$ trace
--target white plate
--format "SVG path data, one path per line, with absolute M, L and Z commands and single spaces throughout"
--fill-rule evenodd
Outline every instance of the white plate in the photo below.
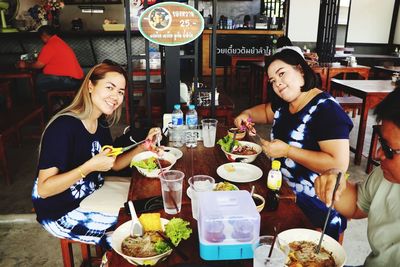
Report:
M 288 244 L 294 241 L 311 241 L 318 244 L 319 240 L 321 236 L 321 232 L 313 230 L 301 228 L 290 229 L 279 233 L 278 237 L 286 243 Z M 344 266 L 346 259 L 346 255 L 345 251 L 341 245 L 335 240 L 328 235 L 324 235 L 323 242 L 322 240 L 322 245 L 327 251 L 332 252 L 332 256 L 334 257 L 336 265 L 340 267 Z
M 191 187 L 189 186 L 186 191 L 187 196 L 191 199 L 192 191 Z M 236 185 L 232 184 L 236 189 L 236 190 L 240 190 L 239 189 Z M 215 189 L 218 183 L 216 184 L 214 184 L 213 189 Z
M 261 169 L 258 167 L 251 164 L 243 163 L 227 163 L 222 165 L 217 168 L 217 174 L 222 178 L 228 181 L 240 183 L 249 182 L 257 180 L 262 177 L 263 173 Z
M 183 152 L 180 150 L 176 148 L 172 147 L 164 147 L 164 150 L 169 153 L 173 154 L 176 158 L 177 160 L 181 158 L 183 156 Z

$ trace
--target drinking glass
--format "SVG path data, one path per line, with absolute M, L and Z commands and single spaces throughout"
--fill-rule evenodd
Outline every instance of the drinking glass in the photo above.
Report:
M 201 122 L 202 123 L 202 127 L 203 143 L 204 147 L 214 147 L 215 145 L 216 136 L 216 132 L 218 120 L 214 119 L 202 119 Z
M 185 135 L 186 127 L 185 125 L 181 125 L 177 126 L 171 124 L 173 123 L 169 123 L 168 126 L 168 130 L 169 140 L 175 148 L 176 147 L 181 147 L 184 145 L 185 141 Z
M 191 191 L 191 196 L 192 214 L 193 218 L 197 220 L 198 216 L 198 211 L 199 209 L 197 201 L 197 197 L 196 193 L 199 192 L 212 191 L 214 187 L 215 181 L 213 177 L 205 175 L 195 175 L 192 177 L 190 177 L 188 181 L 192 192 Z
M 274 236 L 265 235 L 257 238 L 253 241 L 253 267 L 265 267 L 269 266 L 280 267 L 284 267 L 287 260 L 287 256 L 290 250 L 288 246 L 281 241 L 278 237 L 274 245 L 274 248 L 272 252 L 271 257 L 268 257 L 271 246 L 273 242 Z
M 159 174 L 159 178 L 161 183 L 161 188 L 163 201 L 164 209 L 167 214 L 175 214 L 179 213 L 181 209 L 182 199 L 182 192 L 184 173 L 180 171 L 176 170 L 169 170 L 167 171 L 163 171 Z

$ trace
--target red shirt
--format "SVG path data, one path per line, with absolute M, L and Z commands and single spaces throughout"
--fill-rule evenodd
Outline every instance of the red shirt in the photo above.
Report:
M 82 79 L 84 74 L 82 69 L 72 49 L 61 39 L 57 35 L 53 35 L 43 47 L 38 57 L 38 61 L 44 64 L 43 72 L 44 74 L 60 76 L 68 76 L 77 79 Z

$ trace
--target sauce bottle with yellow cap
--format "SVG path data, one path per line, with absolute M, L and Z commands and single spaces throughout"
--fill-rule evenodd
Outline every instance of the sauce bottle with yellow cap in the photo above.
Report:
M 268 187 L 266 199 L 266 210 L 273 211 L 277 209 L 279 204 L 279 191 L 281 187 L 282 181 L 282 174 L 280 170 L 281 165 L 280 161 L 275 160 L 273 161 L 272 162 L 271 169 L 268 174 L 267 181 L 267 187 Z

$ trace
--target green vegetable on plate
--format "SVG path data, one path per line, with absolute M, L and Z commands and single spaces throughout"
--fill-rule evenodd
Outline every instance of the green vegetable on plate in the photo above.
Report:
M 180 218 L 175 218 L 175 217 L 169 221 L 165 226 L 165 232 L 166 236 L 170 239 L 173 245 L 177 246 L 180 242 L 182 239 L 187 240 L 190 236 L 192 232 L 192 230 L 190 227 L 190 223 Z
M 226 136 L 222 138 L 217 141 L 217 145 L 218 143 L 224 151 L 229 152 L 230 150 L 231 145 L 233 141 L 233 138 L 228 135 L 226 135 Z M 236 139 L 233 144 L 233 146 L 235 146 L 239 145 L 239 143 Z
M 153 170 L 158 169 L 157 161 L 155 157 L 150 157 L 150 158 L 134 162 L 133 160 L 130 164 L 130 167 L 134 166 L 137 167 L 144 169 Z

